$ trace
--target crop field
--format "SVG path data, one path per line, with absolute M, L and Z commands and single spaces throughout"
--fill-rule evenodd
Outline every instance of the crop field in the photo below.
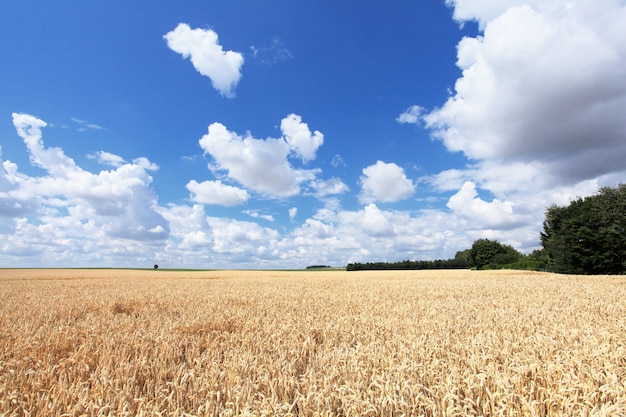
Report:
M 433 416 L 626 416 L 626 276 L 573 276 L 510 271 L 209 271 L 123 270 L 0 270 L 0 416 Z

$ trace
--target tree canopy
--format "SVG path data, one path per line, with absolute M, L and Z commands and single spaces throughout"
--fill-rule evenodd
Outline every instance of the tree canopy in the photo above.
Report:
M 553 272 L 580 274 L 618 274 L 626 272 L 626 184 L 621 184 L 615 188 L 602 187 L 596 195 L 574 200 L 567 206 L 563 207 L 552 205 L 547 209 L 542 232 L 540 236 L 542 246 L 548 257 L 548 266 Z
M 474 242 L 470 251 L 469 257 L 470 265 L 479 269 L 489 265 L 496 265 L 511 264 L 517 262 L 523 255 L 511 246 L 502 244 L 498 241 L 486 239 L 479 239 Z

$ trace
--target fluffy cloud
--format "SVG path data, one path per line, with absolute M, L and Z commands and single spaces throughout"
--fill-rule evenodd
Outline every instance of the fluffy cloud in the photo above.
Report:
M 157 260 L 171 264 L 178 264 L 199 266 L 203 266 L 204 262 L 210 263 L 212 255 L 211 250 L 213 243 L 213 231 L 209 224 L 204 208 L 201 204 L 197 204 L 190 206 L 171 205 L 168 207 L 158 207 L 157 210 L 168 222 L 171 228 L 171 232 L 167 240 L 165 247 L 162 252 L 158 254 Z
M 4 217 L 9 218 L 26 215 L 34 211 L 38 205 L 37 202 L 24 197 L 20 189 L 20 179 L 17 173 L 17 166 L 9 161 L 4 161 L 0 158 L 0 218 Z M 5 221 L 0 222 L 0 231 L 4 230 L 6 232 L 12 230 L 11 224 Z M 0 148 L 0 156 L 1 158 L 1 146 Z
M 114 238 L 133 239 L 141 241 L 163 240 L 169 234 L 169 224 L 154 210 L 157 198 L 149 186 L 152 179 L 140 164 L 125 164 L 112 171 L 101 171 L 98 175 L 83 170 L 59 148 L 45 148 L 42 138 L 42 128 L 46 126 L 45 122 L 31 115 L 14 113 L 13 122 L 18 134 L 24 141 L 28 150 L 31 163 L 47 171 L 49 175 L 41 177 L 31 177 L 13 174 L 12 178 L 13 186 L 12 195 L 19 196 L 33 207 L 35 203 L 40 206 L 39 212 L 42 217 L 57 213 L 54 217 L 47 218 L 43 222 L 51 227 L 63 217 L 62 212 L 71 213 L 71 227 L 98 228 L 99 232 Z M 118 160 L 109 154 L 104 153 L 108 160 Z M 152 165 L 144 157 L 145 164 Z M 22 225 L 26 230 L 28 225 Z
M 282 251 L 281 259 L 289 259 L 304 265 L 319 263 L 334 265 L 342 265 L 348 262 L 360 262 L 376 260 L 431 259 L 442 256 L 442 251 L 448 256 L 454 256 L 455 251 L 469 247 L 471 243 L 464 228 L 464 222 L 452 213 L 446 213 L 439 211 L 423 210 L 413 216 L 406 212 L 387 210 L 383 210 L 374 204 L 370 204 L 357 211 L 344 210 L 339 207 L 321 209 L 288 236 L 276 244 Z
M 208 133 L 201 138 L 199 142 L 202 149 L 214 158 L 216 165 L 216 169 L 227 171 L 229 177 L 251 190 L 272 197 L 289 197 L 300 193 L 302 183 L 312 181 L 320 171 L 316 169 L 307 170 L 294 168 L 287 158 L 292 151 L 306 159 L 314 157 L 315 151 L 323 139 L 323 135 L 318 132 L 312 135 L 305 124 L 301 123 L 300 117 L 296 115 L 289 115 L 281 124 L 289 136 L 279 138 L 257 139 L 248 134 L 244 137 L 230 131 L 220 123 L 214 123 L 209 126 Z
M 192 193 L 191 200 L 199 203 L 208 204 L 217 204 L 227 206 L 233 206 L 241 204 L 248 200 L 250 196 L 246 190 L 224 184 L 220 181 L 206 181 L 199 183 L 192 179 L 185 187 Z
M 194 267 L 227 268 L 235 265 L 242 268 L 289 267 L 317 264 L 343 265 L 347 262 L 376 260 L 429 259 L 454 255 L 454 251 L 468 248 L 474 238 L 489 236 L 523 249 L 530 240 L 536 242 L 536 229 L 510 221 L 525 214 L 516 212 L 518 201 L 494 199 L 486 201 L 478 197 L 477 186 L 468 182 L 448 200 L 448 210 L 422 210 L 413 213 L 383 209 L 371 202 L 358 210 L 344 210 L 338 199 L 324 199 L 325 206 L 299 222 L 293 230 L 285 232 L 250 221 L 244 221 L 207 215 L 203 205 L 212 198 L 221 198 L 217 203 L 226 204 L 229 198 L 236 202 L 246 192 L 218 181 L 190 181 L 187 186 L 194 200 L 201 204 L 159 206 L 149 185 L 152 179 L 141 165 L 125 163 L 113 170 L 95 174 L 82 170 L 61 149 L 44 147 L 41 134 L 44 122 L 29 115 L 15 115 L 14 124 L 27 145 L 32 162 L 48 172 L 44 177 L 30 177 L 20 173 L 15 164 L 4 160 L 0 174 L 0 209 L 5 217 L 0 217 L 0 259 L 6 264 L 18 262 L 46 266 L 59 264 L 78 266 L 108 265 L 129 266 L 158 264 Z M 380 162 L 365 169 L 366 179 L 376 185 L 391 181 L 386 189 L 405 182 L 405 195 L 410 195 L 415 188 L 397 165 Z M 334 189 L 340 193 L 345 186 L 340 180 L 311 180 L 311 189 Z M 245 139 L 223 129 L 220 134 L 234 143 L 235 151 L 240 154 L 248 151 L 244 145 Z M 274 222 L 274 217 L 257 209 L 243 211 L 255 220 Z M 380 200 L 400 195 L 399 190 L 374 189 Z M 282 141 L 280 161 L 285 161 L 290 150 L 285 139 L 269 140 L 270 146 L 277 146 L 273 141 Z M 265 141 L 248 138 L 251 153 L 255 154 Z M 293 206 L 286 214 L 295 223 L 299 211 Z M 117 160 L 108 154 L 98 153 L 108 160 Z M 570 197 L 564 190 L 560 198 Z M 146 159 L 142 165 L 152 166 Z
M 315 159 L 317 149 L 323 144 L 324 136 L 320 131 L 311 132 L 307 124 L 302 122 L 301 117 L 295 114 L 290 114 L 281 121 L 281 130 L 287 143 L 292 151 L 297 155 L 305 162 Z
M 195 69 L 201 74 L 210 78 L 213 86 L 222 96 L 233 97 L 235 88 L 241 77 L 241 68 L 244 62 L 243 54 L 232 51 L 224 51 L 218 40 L 217 33 L 209 29 L 191 29 L 189 25 L 180 23 L 175 29 L 164 36 L 170 49 L 180 54 L 185 58 L 190 58 Z
M 271 248 L 271 244 L 279 238 L 279 233 L 270 228 L 262 227 L 256 223 L 215 217 L 209 217 L 208 222 L 213 231 L 214 243 L 212 250 L 219 254 L 226 254 L 235 258 L 239 256 L 257 258 L 272 257 Z
M 406 176 L 403 169 L 394 163 L 386 163 L 378 160 L 375 164 L 363 169 L 363 175 L 361 179 L 362 192 L 359 198 L 361 201 L 366 203 L 375 201 L 386 202 L 395 202 L 403 200 L 410 197 L 415 192 L 415 184 L 409 179 Z
M 470 222 L 470 227 L 477 229 L 491 229 L 495 228 L 502 229 L 513 228 L 521 224 L 514 214 L 513 209 L 513 203 L 506 201 L 502 201 L 495 199 L 491 202 L 485 201 L 478 197 L 478 193 L 474 183 L 469 181 L 464 183 L 460 190 L 454 195 L 450 197 L 447 206 L 457 215 L 462 219 Z
M 396 232 L 392 219 L 394 213 L 381 211 L 375 204 L 368 204 L 358 216 L 357 218 L 350 219 L 350 222 L 355 222 L 354 226 L 360 224 L 363 231 L 370 237 L 390 237 L 395 236 Z
M 449 0 L 448 4 L 454 7 L 454 17 L 461 23 L 471 20 L 479 22 L 481 34 L 461 39 L 457 49 L 457 65 L 462 71 L 451 95 L 441 107 L 428 111 L 413 105 L 399 116 L 397 122 L 422 123 L 451 152 L 462 152 L 469 160 L 465 168 L 446 170 L 419 180 L 441 193 L 452 193 L 445 205 L 451 212 L 442 214 L 455 223 L 457 231 L 472 239 L 485 237 L 499 239 L 524 250 L 535 248 L 545 208 L 551 204 L 567 205 L 575 197 L 593 194 L 602 185 L 612 186 L 624 179 L 626 154 L 626 123 L 622 115 L 626 104 L 626 38 L 623 23 L 626 19 L 626 4 L 612 0 L 567 2 L 560 0 L 511 0 L 496 2 L 481 0 Z M 494 196 L 489 199 L 480 198 L 479 194 Z
M 622 112 L 626 105 L 626 40 L 623 23 L 626 19 L 626 6 L 614 0 L 565 2 L 553 1 L 518 2 L 512 1 L 495 3 L 476 0 L 454 0 L 456 19 L 477 19 L 484 25 L 483 36 L 463 39 L 458 46 L 458 66 L 464 71 L 455 84 L 455 92 L 442 107 L 422 116 L 427 126 L 451 151 L 461 151 L 470 159 L 544 164 L 546 170 L 558 176 L 562 182 L 571 183 L 621 170 L 626 156 L 626 127 Z

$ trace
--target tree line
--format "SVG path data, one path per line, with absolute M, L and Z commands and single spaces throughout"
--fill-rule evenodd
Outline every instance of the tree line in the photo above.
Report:
M 541 248 L 526 255 L 516 250 L 512 246 L 503 244 L 495 240 L 481 239 L 474 241 L 471 248 L 456 253 L 453 259 L 386 262 L 349 263 L 346 267 L 347 271 L 368 270 L 389 270 L 452 269 L 466 268 L 485 269 L 498 269 L 502 268 L 532 270 L 542 270 L 560 273 L 583 274 L 626 274 L 626 184 L 620 184 L 616 188 L 602 187 L 596 195 L 574 200 L 567 206 L 562 207 L 553 205 L 547 209 L 540 238 Z
M 395 262 L 383 262 L 349 263 L 346 267 L 347 271 L 366 270 L 412 270 L 435 269 L 465 269 L 469 268 L 484 269 L 510 268 L 515 269 L 529 269 L 533 270 L 544 268 L 546 263 L 540 252 L 536 251 L 529 255 L 525 255 L 516 250 L 512 246 L 503 244 L 495 240 L 485 239 L 478 239 L 473 244 L 471 248 L 466 250 L 457 252 L 454 258 L 450 259 L 428 260 L 420 260 L 416 261 L 406 260 Z

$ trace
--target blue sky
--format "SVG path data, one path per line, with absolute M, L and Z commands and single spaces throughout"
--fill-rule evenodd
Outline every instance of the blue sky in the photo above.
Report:
M 626 156 L 626 4 L 620 0 L 511 0 L 340 1 L 278 1 L 84 2 L 7 1 L 0 18 L 0 265 L 21 267 L 146 266 L 205 268 L 296 268 L 314 264 L 344 265 L 349 262 L 450 258 L 479 238 L 497 239 L 527 253 L 538 247 L 545 208 L 626 181 Z

